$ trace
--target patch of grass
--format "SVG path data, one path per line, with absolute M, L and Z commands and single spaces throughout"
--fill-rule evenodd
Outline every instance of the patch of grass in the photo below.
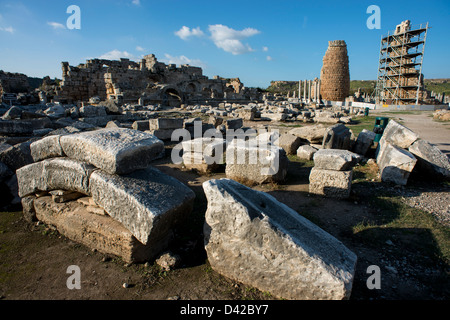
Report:
M 364 129 L 371 131 L 373 130 L 375 123 L 376 116 L 372 116 L 368 115 L 370 116 L 362 117 L 352 118 L 352 121 L 357 122 L 354 124 L 347 124 L 346 126 L 350 129 L 351 129 L 354 135 L 356 136 Z
M 371 206 L 380 209 L 375 221 L 363 221 L 352 227 L 352 230 L 359 240 L 374 246 L 384 245 L 385 241 L 392 238 L 396 238 L 399 246 L 405 250 L 414 250 L 418 256 L 427 258 L 436 262 L 442 262 L 448 264 L 450 260 L 450 228 L 441 224 L 429 213 L 419 209 L 411 207 L 402 202 L 401 197 L 379 196 L 374 196 L 371 200 Z

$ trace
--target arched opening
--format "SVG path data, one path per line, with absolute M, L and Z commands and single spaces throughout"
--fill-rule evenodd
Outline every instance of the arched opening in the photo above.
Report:
M 176 90 L 172 88 L 168 88 L 168 89 L 164 91 L 162 98 L 163 102 L 163 104 L 172 107 L 180 107 L 182 100 L 180 93 Z

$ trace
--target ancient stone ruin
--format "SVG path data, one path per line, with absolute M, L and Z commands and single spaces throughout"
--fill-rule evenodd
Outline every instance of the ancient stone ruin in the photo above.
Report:
M 18 192 L 22 200 L 25 216 L 32 221 L 37 219 L 53 226 L 61 233 L 71 239 L 82 243 L 101 252 L 118 255 L 128 262 L 141 262 L 153 259 L 166 248 L 172 237 L 172 228 L 191 212 L 195 196 L 193 191 L 174 178 L 169 176 L 150 166 L 151 161 L 158 157 L 164 150 L 164 144 L 153 135 L 130 129 L 102 129 L 94 131 L 64 135 L 56 135 L 34 142 L 31 146 L 34 162 L 17 170 Z
M 333 41 L 329 41 L 329 45 L 324 57 L 320 76 L 321 84 L 320 93 L 323 99 L 333 101 L 344 101 L 349 94 L 350 84 L 349 66 L 347 50 L 347 46 L 344 40 L 337 40 Z
M 63 103 L 72 103 L 80 101 L 87 102 L 91 99 L 97 98 L 98 102 L 108 100 L 115 101 L 120 104 L 125 103 L 138 103 L 142 105 L 161 104 L 173 107 L 189 103 L 219 102 L 225 99 L 238 101 L 258 98 L 258 92 L 253 88 L 245 88 L 238 78 L 228 79 L 217 77 L 210 79 L 202 74 L 202 68 L 187 65 L 177 66 L 173 64 L 167 65 L 158 61 L 154 55 L 150 54 L 145 56 L 139 63 L 123 58 L 119 61 L 115 61 L 100 59 L 91 59 L 75 67 L 71 66 L 66 62 L 62 62 L 62 81 L 54 100 Z

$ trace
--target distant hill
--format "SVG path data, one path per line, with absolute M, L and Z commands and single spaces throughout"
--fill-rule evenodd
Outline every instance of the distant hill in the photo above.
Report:
M 450 95 L 450 78 L 443 78 L 441 79 L 425 79 L 424 81 L 426 90 L 430 91 L 434 91 L 436 93 L 445 93 L 446 97 Z M 287 94 L 289 92 L 298 91 L 298 81 L 271 81 L 270 86 L 266 90 L 266 92 Z M 372 94 L 376 87 L 376 80 L 350 80 L 350 94 L 354 94 L 361 87 L 361 91 L 370 94 Z

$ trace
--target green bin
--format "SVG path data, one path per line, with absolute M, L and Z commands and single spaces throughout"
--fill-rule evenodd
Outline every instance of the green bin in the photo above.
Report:
M 375 142 L 379 142 L 388 123 L 389 119 L 390 118 L 384 117 L 376 117 L 374 126 L 373 131 L 376 135 L 374 141 Z
M 364 112 L 364 116 L 368 116 L 369 114 L 369 109 L 370 108 L 366 107 Z

